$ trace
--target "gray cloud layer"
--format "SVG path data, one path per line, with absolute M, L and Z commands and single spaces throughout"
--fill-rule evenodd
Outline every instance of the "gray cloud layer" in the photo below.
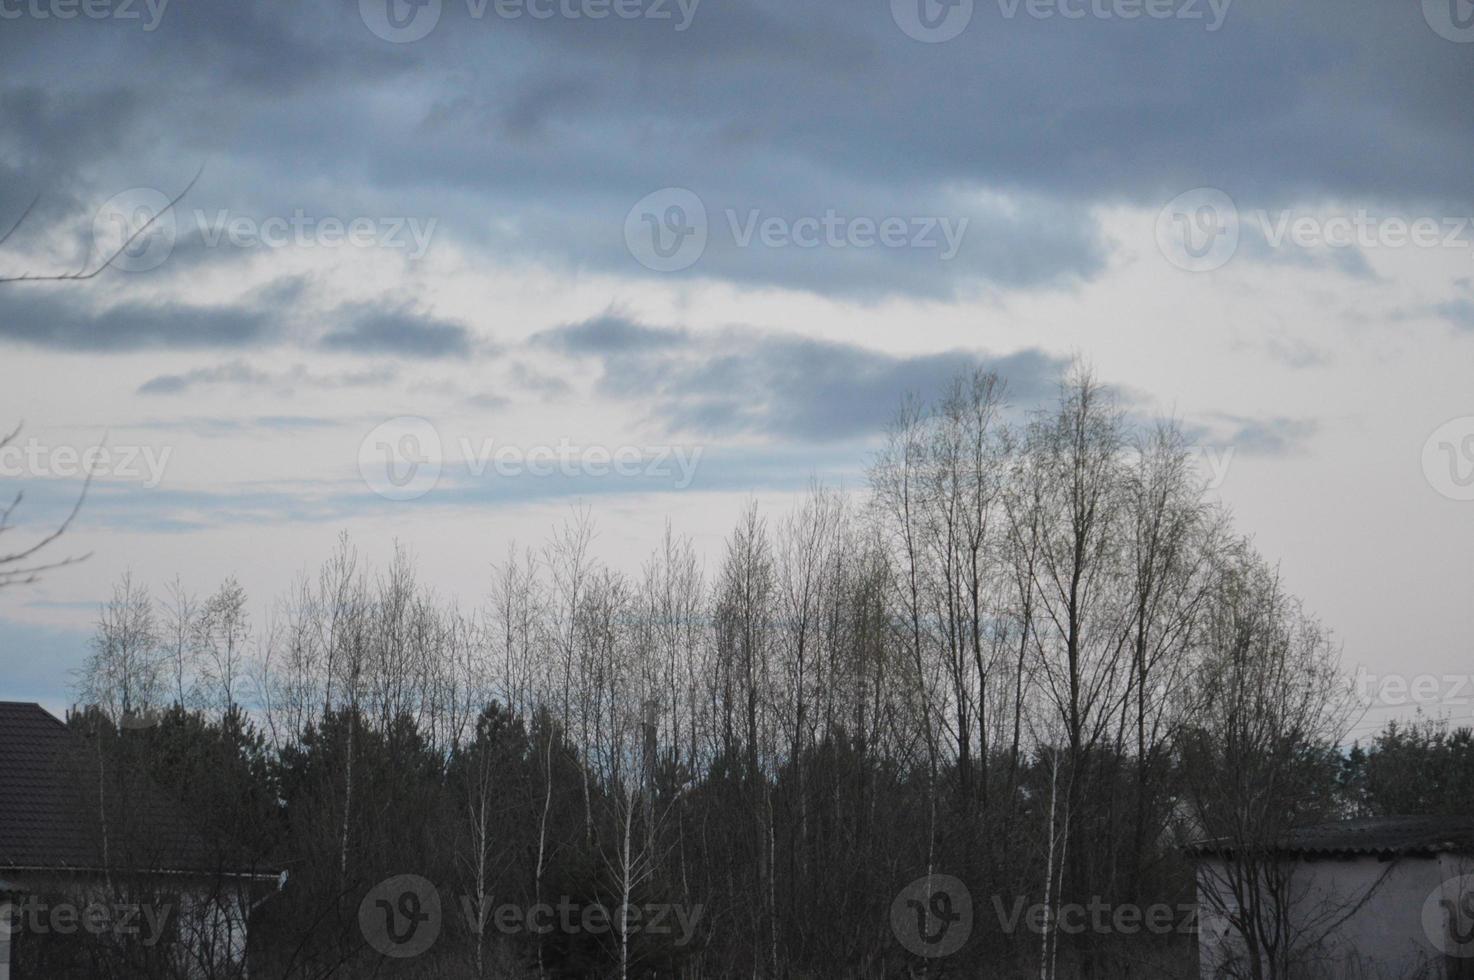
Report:
M 197 306 L 180 303 L 131 301 L 99 307 L 88 302 L 104 293 L 95 280 L 88 284 L 67 283 L 56 285 L 14 284 L 0 288 L 0 340 L 70 350 L 117 351 L 156 348 L 246 347 L 275 340 L 274 320 L 266 309 L 229 305 Z
M 300 306 L 308 290 L 302 279 L 281 279 L 241 299 L 208 306 L 163 300 L 129 300 L 96 306 L 110 292 L 102 278 L 80 283 L 15 283 L 0 287 L 0 340 L 63 350 L 102 352 L 166 348 L 243 349 L 281 343 L 289 339 L 283 324 L 303 319 Z M 302 328 L 308 336 L 319 335 L 314 345 L 329 352 L 368 355 L 387 354 L 411 358 L 463 357 L 497 350 L 493 343 L 475 338 L 469 328 L 406 305 L 347 304 L 314 318 Z
M 322 341 L 323 349 L 356 353 L 384 353 L 415 357 L 467 356 L 472 352 L 473 344 L 470 332 L 465 326 L 438 319 L 408 308 L 378 310 L 368 307 L 355 307 L 348 311 L 347 324 L 327 334 Z
M 275 372 L 256 368 L 239 359 L 215 366 L 195 368 L 181 373 L 156 376 L 140 386 L 137 393 L 149 395 L 177 395 L 203 387 L 223 385 L 268 389 L 289 395 L 300 388 L 327 389 L 346 387 L 362 387 L 387 384 L 396 377 L 395 371 L 388 367 L 363 371 L 332 373 L 315 372 L 303 365 L 297 365 L 287 371 Z
M 1033 349 L 996 358 L 968 350 L 900 357 L 854 345 L 794 335 L 732 327 L 709 335 L 680 328 L 653 327 L 611 315 L 546 331 L 533 338 L 533 345 L 597 362 L 602 371 L 597 384 L 601 395 L 650 405 L 653 415 L 673 431 L 718 436 L 746 433 L 804 440 L 825 441 L 873 435 L 888 422 L 906 393 L 935 394 L 957 372 L 976 364 L 997 371 L 1007 382 L 1014 402 L 1029 405 L 1050 393 L 1065 361 Z
M 1463 209 L 1474 196 L 1474 102 L 1474 58 L 1430 29 L 1419 6 L 1366 0 L 1238 0 L 1214 32 L 1203 19 L 1037 19 L 1010 4 L 979 2 L 968 30 L 947 44 L 919 44 L 898 30 L 887 3 L 814 5 L 777 0 L 704 0 L 686 31 L 665 20 L 471 19 L 462 0 L 446 0 L 438 29 L 416 44 L 391 45 L 366 30 L 355 1 L 309 7 L 195 0 L 170 5 L 155 31 L 134 24 L 9 20 L 1 38 L 3 210 L 40 191 L 53 208 L 149 182 L 164 187 L 208 159 L 194 203 L 248 213 L 431 217 L 499 260 L 529 259 L 647 276 L 626 251 L 622 221 L 636 200 L 663 186 L 689 187 L 704 199 L 717 232 L 728 209 L 791 220 L 818 215 L 971 217 L 966 244 L 951 263 L 911 250 L 741 248 L 718 236 L 697 265 L 683 274 L 847 296 L 944 295 L 977 289 L 1059 287 L 1100 273 L 1106 254 L 1088 209 L 1122 200 L 1156 207 L 1191 186 L 1222 186 L 1245 208 L 1306 198 L 1355 197 L 1426 209 Z

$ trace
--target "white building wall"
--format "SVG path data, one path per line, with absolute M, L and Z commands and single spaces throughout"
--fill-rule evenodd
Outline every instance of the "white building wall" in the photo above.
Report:
M 1296 862 L 1285 866 L 1290 875 L 1291 924 L 1309 943 L 1296 972 L 1307 980 L 1459 980 L 1474 976 L 1474 961 L 1447 956 L 1453 944 L 1446 911 L 1439 903 L 1450 879 L 1457 879 L 1458 858 L 1408 857 L 1389 862 L 1370 857 Z M 1224 863 L 1216 860 L 1200 862 L 1198 873 L 1200 963 L 1203 980 L 1236 976 L 1232 964 L 1246 956 L 1240 936 L 1216 910 L 1215 895 L 1231 910 L 1233 901 L 1224 894 Z

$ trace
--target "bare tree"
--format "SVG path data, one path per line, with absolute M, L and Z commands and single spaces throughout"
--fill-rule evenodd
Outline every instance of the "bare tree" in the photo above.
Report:
M 596 571 L 589 555 L 596 531 L 589 511 L 585 508 L 577 511 L 557 529 L 544 557 L 552 579 L 551 628 L 560 675 L 557 679 L 561 708 L 560 721 L 565 731 L 571 730 L 576 719 L 582 744 L 589 744 L 593 693 L 590 689 L 589 653 L 581 644 L 580 625 L 583 621 L 583 606 L 589 581 Z M 586 777 L 583 789 L 586 843 L 592 845 L 594 828 L 591 785 Z
M 115 723 L 127 727 L 159 708 L 166 694 L 165 656 L 160 643 L 161 637 L 153 602 L 146 587 L 136 584 L 129 572 L 114 587 L 110 600 L 102 606 L 92 642 L 93 651 L 81 672 L 77 689 L 87 703 L 99 706 Z
M 1065 902 L 1082 898 L 1089 887 L 1091 850 L 1075 845 L 1069 836 L 1084 824 L 1082 810 L 1086 801 L 1114 805 L 1114 794 L 1090 794 L 1090 764 L 1108 733 L 1124 691 L 1127 612 L 1120 598 L 1120 524 L 1123 511 L 1122 474 L 1123 426 L 1119 407 L 1085 367 L 1077 365 L 1062 383 L 1057 407 L 1038 414 L 1029 426 L 1023 450 L 1028 459 L 1024 477 L 1033 483 L 1025 495 L 1044 512 L 1026 524 L 1039 538 L 1029 546 L 1038 550 L 1032 589 L 1038 609 L 1032 629 L 1041 694 L 1062 722 L 1067 751 L 1061 844 Z
M 539 644 L 544 630 L 545 600 L 538 577 L 537 557 L 530 549 L 519 553 L 515 544 L 509 547 L 505 561 L 493 568 L 491 595 L 486 617 L 493 657 L 500 660 L 500 695 L 513 712 L 528 718 L 539 698 L 545 669 Z
M 465 906 L 474 937 L 474 962 L 477 977 L 485 977 L 488 971 L 486 941 L 493 911 L 497 855 L 503 844 L 500 822 L 506 806 L 507 787 L 498 784 L 498 765 L 504 742 L 508 739 L 515 716 L 498 705 L 488 705 L 476 720 L 474 733 L 464 751 L 458 753 L 464 785 L 463 805 L 467 831 L 467 846 L 457 853 L 461 867 L 469 882 L 470 894 L 466 897 Z
M 222 714 L 239 705 L 239 686 L 245 675 L 245 663 L 251 628 L 245 590 L 234 577 L 229 577 L 204 604 L 196 623 L 196 635 L 200 651 L 202 679 L 205 687 L 207 701 Z
M 841 512 L 837 497 L 818 486 L 813 486 L 798 508 L 784 520 L 779 530 L 776 562 L 778 629 L 778 656 L 782 682 L 776 697 L 786 735 L 788 763 L 796 789 L 797 812 L 789 855 L 789 907 L 795 907 L 797 879 L 805 872 L 800 844 L 808 834 L 806 755 L 819 719 L 814 706 L 824 688 L 825 661 L 818 655 L 823 646 L 823 609 Z
M 940 777 L 941 750 L 937 724 L 941 713 L 936 693 L 937 683 L 930 653 L 929 630 L 922 626 L 927 616 L 925 590 L 927 571 L 923 540 L 924 486 L 926 459 L 926 413 L 921 402 L 912 396 L 904 400 L 889 428 L 886 444 L 869 471 L 873 500 L 887 548 L 897 555 L 896 593 L 909 653 L 908 663 L 909 697 L 915 708 L 908 713 L 917 718 L 925 750 L 927 783 L 926 870 L 929 875 L 934 870 L 937 827 L 937 785 Z
M 339 539 L 338 548 L 320 572 L 316 601 L 319 642 L 325 652 L 324 721 L 333 710 L 335 690 L 340 711 L 347 715 L 342 816 L 338 838 L 339 851 L 338 870 L 340 884 L 348 879 L 351 831 L 355 804 L 355 774 L 359 718 L 363 695 L 365 667 L 370 639 L 372 611 L 367 588 L 359 571 L 357 552 L 344 533 Z
M 167 667 L 171 689 L 169 693 L 179 707 L 188 708 L 194 705 L 198 693 L 195 681 L 199 651 L 199 620 L 202 611 L 198 602 L 185 588 L 181 579 L 177 575 L 168 588 L 168 599 L 163 609 L 162 637 L 167 656 Z
M 1134 712 L 1136 779 L 1130 890 L 1139 888 L 1148 841 L 1167 814 L 1150 812 L 1158 798 L 1153 782 L 1165 775 L 1180 727 L 1190 716 L 1185 708 L 1193 658 L 1191 654 L 1199 623 L 1212 586 L 1212 559 L 1223 533 L 1223 517 L 1205 503 L 1201 482 L 1195 477 L 1184 436 L 1174 424 L 1159 423 L 1139 439 L 1134 466 L 1127 475 L 1123 540 L 1132 670 L 1128 707 L 1122 712 L 1122 727 Z
M 598 659 L 596 674 L 602 705 L 598 713 L 597 742 L 590 746 L 602 789 L 601 799 L 614 832 L 612 846 L 600 840 L 599 853 L 616 890 L 619 976 L 627 980 L 635 960 L 630 941 L 636 892 L 660 872 L 670 849 L 665 832 L 668 819 L 680 796 L 680 789 L 658 801 L 659 731 L 666 680 L 650 615 L 657 608 L 651 594 L 636 595 L 621 577 L 604 572 L 592 581 L 585 607 L 586 646 Z
M 1203 864 L 1199 895 L 1207 910 L 1231 924 L 1240 957 L 1228 969 L 1246 980 L 1285 980 L 1312 959 L 1327 936 L 1366 896 L 1344 896 L 1341 900 L 1308 908 L 1295 862 L 1284 860 L 1281 849 L 1292 827 L 1324 816 L 1327 795 L 1315 776 L 1351 723 L 1352 689 L 1340 673 L 1337 652 L 1328 634 L 1284 590 L 1277 574 L 1242 540 L 1225 549 L 1215 570 L 1214 590 L 1204 619 L 1195 727 L 1185 744 L 1184 768 L 1189 775 L 1187 800 L 1198 823 L 1224 860 Z
M 774 561 L 766 524 L 754 503 L 749 503 L 732 534 L 716 586 L 715 604 L 718 668 L 721 679 L 723 739 L 730 764 L 740 758 L 747 805 L 754 870 L 756 927 L 752 935 L 754 962 L 766 962 L 773 973 L 778 972 L 778 939 L 776 915 L 776 840 L 770 774 L 776 770 L 775 728 L 772 708 L 773 664 L 771 631 L 776 588 Z

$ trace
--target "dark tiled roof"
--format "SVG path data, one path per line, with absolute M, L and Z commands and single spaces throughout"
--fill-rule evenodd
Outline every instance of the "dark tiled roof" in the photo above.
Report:
M 1289 832 L 1273 849 L 1279 853 L 1318 856 L 1359 855 L 1392 856 L 1430 855 L 1441 853 L 1474 854 L 1474 818 L 1433 816 L 1387 816 L 1327 823 L 1298 828 Z M 1231 840 L 1201 840 L 1190 849 L 1199 855 L 1220 854 L 1234 850 Z
M 35 703 L 0 702 L 0 877 L 8 870 L 35 869 L 213 873 L 241 863 L 224 859 L 221 851 L 208 845 L 179 808 L 134 767 L 121 762 L 112 750 L 100 753 L 96 739 L 78 735 Z

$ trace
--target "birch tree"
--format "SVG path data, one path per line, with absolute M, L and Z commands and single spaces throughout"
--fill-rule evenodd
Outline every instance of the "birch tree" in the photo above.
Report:
M 113 588 L 111 598 L 101 607 L 92 643 L 92 652 L 82 670 L 78 682 L 79 692 L 86 701 L 101 708 L 115 724 L 126 727 L 139 723 L 149 714 L 161 708 L 167 695 L 166 663 L 155 606 L 147 588 L 135 582 L 131 573 L 126 571 Z

